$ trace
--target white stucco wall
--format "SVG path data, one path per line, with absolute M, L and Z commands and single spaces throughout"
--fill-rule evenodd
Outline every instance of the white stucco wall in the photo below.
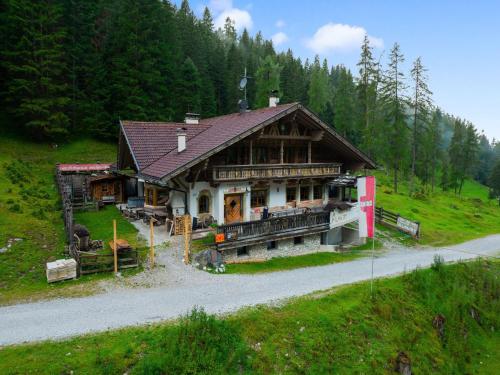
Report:
M 196 182 L 192 188 L 190 185 L 190 190 L 188 200 L 190 214 L 195 217 L 198 217 L 199 214 L 198 209 L 199 208 L 198 201 L 200 194 L 206 192 L 209 197 L 209 210 L 213 217 L 216 218 L 216 207 L 217 209 L 216 195 L 217 189 L 213 187 L 212 188 L 208 182 Z

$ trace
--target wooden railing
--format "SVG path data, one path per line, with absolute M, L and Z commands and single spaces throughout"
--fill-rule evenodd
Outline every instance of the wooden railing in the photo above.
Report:
M 237 241 L 251 239 L 257 237 L 262 237 L 277 234 L 281 234 L 298 230 L 303 229 L 322 227 L 329 228 L 330 213 L 325 211 L 320 211 L 287 216 L 278 217 L 261 220 L 222 225 L 217 228 L 217 234 L 224 234 L 224 242 Z
M 411 220 L 401 216 L 400 214 L 391 212 L 387 210 L 382 207 L 376 207 L 375 212 L 375 218 L 378 223 L 405 233 L 409 234 L 417 239 L 420 237 L 420 222 Z
M 317 177 L 334 176 L 340 174 L 340 163 L 308 163 L 304 164 L 271 164 L 241 165 L 218 166 L 214 166 L 213 171 L 213 177 L 214 181 L 235 181 L 240 180 L 263 179 L 269 178 L 270 179 L 296 177 Z

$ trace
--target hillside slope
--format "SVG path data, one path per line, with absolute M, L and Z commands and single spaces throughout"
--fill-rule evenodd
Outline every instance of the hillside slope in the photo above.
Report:
M 75 162 L 113 162 L 116 158 L 116 145 L 84 139 L 55 147 L 45 144 L 39 144 L 0 134 L 0 248 L 4 247 L 10 240 L 13 246 L 7 251 L 0 254 L 0 303 L 5 302 L 13 293 L 18 297 L 28 296 L 40 290 L 57 289 L 63 284 L 47 286 L 44 268 L 47 261 L 62 257 L 65 243 L 65 237 L 59 199 L 54 177 L 56 163 Z M 22 240 L 12 242 L 13 238 Z
M 401 183 L 397 194 L 393 193 L 391 177 L 377 171 L 377 200 L 376 205 L 400 214 L 405 217 L 421 222 L 421 243 L 439 246 L 458 243 L 483 236 L 500 232 L 500 208 L 498 201 L 489 199 L 487 187 L 471 180 L 466 181 L 461 196 L 456 196 L 452 190 L 444 192 L 437 188 L 434 193 L 422 194 L 416 194 L 416 197 L 410 197 L 408 193 L 408 186 L 406 182 Z

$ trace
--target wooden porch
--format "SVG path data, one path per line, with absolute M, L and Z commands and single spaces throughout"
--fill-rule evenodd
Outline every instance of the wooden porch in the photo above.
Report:
M 217 227 L 217 233 L 219 238 L 223 236 L 223 240 L 217 243 L 217 247 L 222 250 L 244 246 L 266 241 L 286 238 L 323 232 L 329 230 L 330 216 L 330 212 L 322 210 L 317 212 L 308 212 L 294 215 L 274 217 L 268 219 L 229 224 Z
M 265 179 L 299 178 L 332 177 L 340 174 L 341 163 L 305 163 L 301 164 L 270 164 L 248 165 L 237 165 L 213 166 L 213 180 L 218 182 Z

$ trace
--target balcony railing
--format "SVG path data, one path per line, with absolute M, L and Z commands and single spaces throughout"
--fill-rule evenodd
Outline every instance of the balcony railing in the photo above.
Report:
M 253 221 L 223 225 L 217 228 L 217 234 L 224 235 L 223 240 L 218 243 L 218 247 L 225 247 L 230 246 L 235 243 L 239 243 L 251 240 L 258 239 L 265 240 L 274 235 L 280 235 L 293 234 L 303 230 L 307 232 L 316 232 L 319 230 L 325 230 L 329 228 L 330 217 L 330 213 L 326 211 L 311 212 L 295 215 L 285 216 Z
M 271 164 L 243 165 L 215 166 L 213 169 L 213 177 L 214 181 L 236 181 L 243 180 L 266 179 L 294 178 L 315 177 L 327 177 L 339 175 L 341 163 L 306 163 L 304 164 Z

